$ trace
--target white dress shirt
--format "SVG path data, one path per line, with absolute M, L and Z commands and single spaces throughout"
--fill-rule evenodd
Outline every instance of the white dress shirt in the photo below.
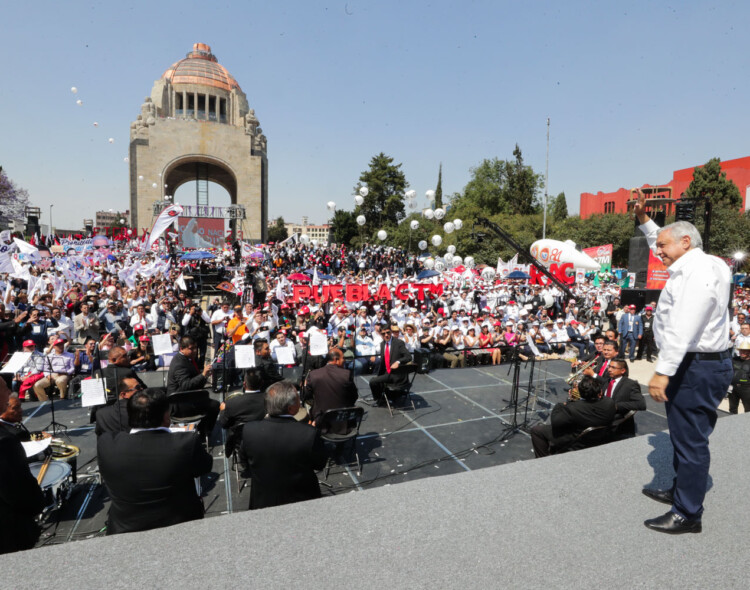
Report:
M 730 292 L 731 274 L 728 265 L 719 258 L 707 254 L 695 247 L 675 261 L 667 270 L 669 278 L 661 294 L 655 316 L 653 331 L 659 354 L 655 371 L 660 374 L 670 376 L 675 374 L 686 353 L 691 352 L 721 352 L 730 348 L 728 303 Z M 639 227 L 647 238 L 650 247 L 654 249 L 659 227 L 651 220 Z

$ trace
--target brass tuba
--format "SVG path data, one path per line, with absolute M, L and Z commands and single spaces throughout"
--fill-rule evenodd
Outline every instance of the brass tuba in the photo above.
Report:
M 598 357 L 595 357 L 582 365 L 566 379 L 566 384 L 570 386 L 569 395 L 569 401 L 575 401 L 581 398 L 578 391 L 578 385 L 583 377 L 586 370 L 594 365 Z

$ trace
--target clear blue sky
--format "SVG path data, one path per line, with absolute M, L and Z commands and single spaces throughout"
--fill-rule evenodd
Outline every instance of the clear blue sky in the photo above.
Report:
M 750 92 L 749 39 L 750 5 L 746 2 L 463 2 L 375 1 L 321 2 L 83 2 L 77 1 L 5 2 L 0 26 L 4 60 L 0 90 L 0 163 L 12 179 L 29 190 L 33 203 L 41 207 L 45 224 L 51 202 L 55 226 L 78 227 L 98 209 L 129 208 L 127 153 L 130 126 L 155 80 L 197 42 L 207 43 L 245 91 L 268 138 L 270 213 L 297 222 L 305 214 L 318 224 L 327 218 L 325 203 L 331 199 L 344 209 L 353 208 L 352 188 L 374 154 L 382 151 L 401 162 L 408 181 L 421 197 L 436 184 L 439 162 L 443 163 L 443 193 L 459 192 L 470 178 L 470 169 L 486 157 L 511 158 L 515 142 L 537 172 L 545 172 L 546 118 L 551 117 L 549 194 L 565 191 L 570 212 L 578 211 L 579 193 L 669 181 L 673 170 L 699 164 L 716 155 L 724 160 L 750 155 Z

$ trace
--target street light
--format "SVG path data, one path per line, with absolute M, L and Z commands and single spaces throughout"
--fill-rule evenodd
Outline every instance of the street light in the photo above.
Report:
M 733 258 L 735 262 L 734 265 L 734 272 L 737 273 L 742 265 L 746 255 L 743 251 L 738 251 L 734 253 Z
M 49 230 L 48 234 L 51 235 L 53 234 L 52 229 L 52 209 L 54 205 L 55 204 L 50 204 L 49 209 L 50 209 L 49 218 Z

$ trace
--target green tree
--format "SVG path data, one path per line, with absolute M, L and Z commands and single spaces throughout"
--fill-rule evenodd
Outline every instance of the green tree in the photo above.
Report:
M 274 224 L 268 229 L 268 241 L 277 243 L 286 239 L 289 237 L 287 230 L 285 226 L 285 222 L 282 216 L 279 216 L 276 220 Z
M 582 248 L 597 246 L 613 243 L 613 266 L 627 267 L 630 238 L 634 236 L 634 223 L 629 214 L 622 214 L 605 214 L 593 215 L 584 220 L 577 216 L 570 217 L 552 226 L 548 234 L 550 238 L 564 241 L 570 239 Z
M 710 237 L 710 253 L 717 256 L 732 258 L 737 251 L 747 253 L 750 243 L 750 217 L 747 212 L 742 213 L 734 206 L 724 204 L 713 207 Z M 696 225 L 701 233 L 705 227 L 702 219 L 697 221 Z
M 471 202 L 484 212 L 484 216 L 492 216 L 501 213 L 527 215 L 538 211 L 538 192 L 543 184 L 541 175 L 536 174 L 531 167 L 524 164 L 520 148 L 516 144 L 513 154 L 516 160 L 506 161 L 496 158 L 483 160 L 477 167 L 471 169 L 472 178 L 467 184 L 458 200 Z M 460 203 L 454 201 L 455 207 Z
M 333 242 L 340 244 L 344 244 L 348 246 L 357 241 L 359 228 L 356 222 L 356 216 L 353 212 L 336 209 L 332 221 L 332 236 Z
M 436 189 L 435 190 L 435 208 L 443 208 L 442 189 L 442 163 L 440 163 L 438 180 Z
M 362 230 L 366 236 L 383 228 L 395 227 L 405 215 L 404 200 L 404 192 L 409 185 L 401 168 L 401 164 L 393 164 L 393 158 L 381 153 L 371 159 L 369 169 L 361 173 L 355 191 L 356 195 L 362 186 L 367 185 L 368 193 L 362 205 L 355 208 L 354 216 L 365 215 L 366 223 Z
M 704 166 L 695 168 L 693 179 L 684 194 L 683 198 L 700 200 L 709 199 L 713 206 L 729 206 L 738 209 L 742 203 L 742 199 L 738 187 L 731 181 L 727 179 L 726 173 L 721 170 L 720 158 L 711 158 Z
M 29 198 L 27 190 L 17 186 L 0 167 L 0 229 L 7 228 L 11 222 L 23 223 L 26 219 L 25 210 L 29 203 Z
M 568 217 L 568 213 L 567 204 L 564 192 L 560 192 L 554 200 L 552 204 L 551 213 L 551 217 L 553 222 L 558 222 L 563 220 Z

